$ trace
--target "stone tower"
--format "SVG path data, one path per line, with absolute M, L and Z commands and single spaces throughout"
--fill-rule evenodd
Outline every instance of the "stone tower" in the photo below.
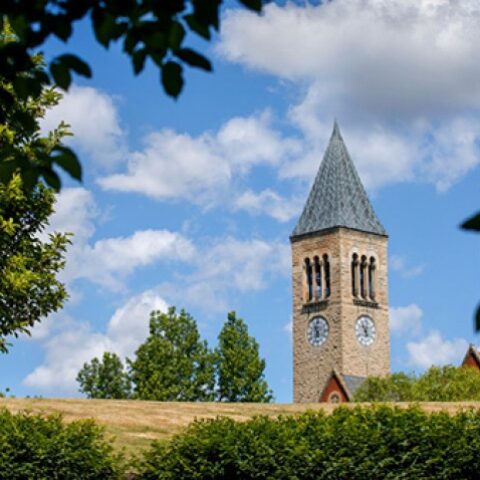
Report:
M 386 375 L 390 370 L 390 352 L 388 306 L 387 251 L 387 234 L 374 212 L 342 138 L 338 125 L 335 123 L 331 138 L 302 214 L 291 236 L 293 294 L 294 402 L 316 402 L 325 397 L 326 387 L 333 375 L 343 377 L 344 384 L 357 385 L 368 375 Z M 330 401 L 341 401 L 335 396 L 331 396 Z

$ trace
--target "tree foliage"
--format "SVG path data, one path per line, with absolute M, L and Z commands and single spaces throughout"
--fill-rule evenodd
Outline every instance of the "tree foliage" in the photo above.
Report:
M 401 373 L 395 373 L 386 377 L 368 377 L 355 393 L 354 400 L 359 402 L 366 401 L 435 401 L 439 402 L 456 401 L 480 401 L 480 373 L 477 369 L 469 367 L 461 367 L 446 366 L 442 367 L 432 367 L 422 375 L 418 376 Z
M 259 357 L 259 346 L 256 340 L 248 334 L 248 328 L 242 319 L 236 317 L 235 312 L 230 312 L 218 338 L 218 345 L 215 351 L 215 362 L 218 386 L 217 391 L 218 400 L 232 402 L 269 402 L 272 398 L 272 394 L 264 377 L 265 361 Z
M 12 414 L 4 408 L 0 413 L 0 478 L 16 480 L 26 479 L 73 480 L 113 480 L 122 478 L 123 466 L 118 456 L 114 454 L 111 441 L 105 440 L 103 429 L 90 420 L 77 421 L 65 424 L 60 416 L 51 416 L 47 417 L 25 413 Z
M 286 416 L 277 418 L 257 417 L 246 422 L 237 422 L 228 418 L 198 421 L 176 436 L 169 442 L 156 442 L 146 454 L 139 470 L 138 480 L 208 479 L 213 480 L 236 479 L 284 479 L 325 480 L 338 479 L 361 480 L 453 479 L 472 480 L 478 479 L 480 460 L 478 453 L 480 446 L 480 412 L 474 410 L 450 415 L 446 412 L 426 413 L 417 408 L 402 409 L 380 406 L 372 408 L 354 408 L 338 407 L 329 416 L 323 412 L 312 412 L 297 416 Z
M 182 309 L 178 315 L 175 308 L 171 307 L 166 314 L 156 310 L 151 313 L 148 338 L 137 350 L 133 361 L 129 360 L 131 378 L 134 385 L 134 394 L 136 398 L 147 400 L 174 401 L 205 401 L 213 399 L 214 376 L 212 355 L 206 342 L 201 340 L 195 320 Z
M 86 394 L 88 398 L 113 399 L 126 399 L 130 397 L 131 389 L 131 382 L 122 362 L 116 353 L 104 352 L 102 359 L 101 361 L 96 357 L 89 362 L 84 364 L 82 368 L 78 373 L 77 380 L 80 386 L 80 391 Z
M 89 17 L 96 41 L 107 49 L 114 42 L 121 42 L 124 54 L 130 59 L 135 74 L 142 72 L 148 59 L 160 70 L 160 79 L 165 92 L 172 97 L 178 97 L 183 87 L 183 68 L 187 66 L 212 71 L 211 62 L 200 53 L 185 45 L 187 34 L 191 32 L 209 41 L 213 30 L 219 30 L 222 0 L 175 0 L 163 1 L 133 0 L 1 0 L 0 5 L 0 29 L 10 28 L 9 35 L 0 41 L 0 125 L 9 122 L 16 97 L 37 100 L 47 85 L 55 85 L 67 91 L 72 81 L 72 73 L 89 78 L 93 75 L 91 69 L 85 60 L 72 53 L 65 53 L 54 58 L 46 69 L 40 68 L 34 54 L 52 37 L 66 43 L 72 38 L 74 23 Z M 51 187 L 60 188 L 60 181 L 53 167 L 63 168 L 75 178 L 79 179 L 81 174 L 77 157 L 70 149 L 57 147 L 54 153 L 39 142 L 33 157 L 24 156 L 15 148 L 0 148 L 0 181 L 7 182 L 15 171 L 20 171 L 26 185 L 33 187 L 41 176 Z M 256 11 L 261 10 L 261 0 L 238 0 L 247 8 Z M 26 130 L 31 130 L 34 117 L 24 114 L 21 122 Z
M 65 170 L 74 178 L 80 180 L 82 176 L 81 166 L 73 152 L 62 143 L 62 139 L 70 133 L 67 126 L 63 121 L 54 131 L 42 136 L 39 121 L 44 117 L 46 110 L 59 102 L 61 95 L 53 88 L 47 87 L 45 82 L 40 82 L 37 88 L 32 89 L 31 84 L 35 78 L 43 78 L 45 74 L 41 56 L 37 55 L 29 58 L 30 70 L 13 75 L 3 75 L 2 62 L 7 60 L 0 54 L 0 184 L 7 185 L 16 174 L 20 175 L 24 187 L 28 190 L 34 189 L 40 178 L 57 191 L 60 187 L 60 179 L 53 167 L 57 166 Z M 4 19 L 0 32 L 0 52 L 14 48 L 16 38 L 8 23 Z
M 30 191 L 25 191 L 22 187 L 22 182 L 19 176 L 15 176 L 7 185 L 0 185 L 0 351 L 7 351 L 7 336 L 12 335 L 17 336 L 21 333 L 29 333 L 31 327 L 43 317 L 61 308 L 67 295 L 64 285 L 55 277 L 65 264 L 64 256 L 69 240 L 67 235 L 58 233 L 50 234 L 47 242 L 38 237 L 48 223 L 48 218 L 52 214 L 55 200 L 53 192 L 41 185 Z
M 47 110 L 58 103 L 61 94 L 52 89 L 44 89 L 34 98 L 26 98 L 16 95 L 12 85 L 0 80 L 0 90 L 9 91 L 10 107 L 0 125 L 0 161 L 9 167 L 0 169 L 0 176 L 8 170 L 10 174 L 2 177 L 6 183 L 0 183 L 0 351 L 6 351 L 6 336 L 25 332 L 44 316 L 59 309 L 66 297 L 65 287 L 55 276 L 64 267 L 64 255 L 68 242 L 68 236 L 56 233 L 49 236 L 49 240 L 41 239 L 40 235 L 47 225 L 49 216 L 53 213 L 55 198 L 51 190 L 36 182 L 25 189 L 25 181 L 35 182 L 38 177 L 26 175 L 22 178 L 15 171 L 13 158 L 19 160 L 22 165 L 37 161 L 38 169 L 43 171 L 46 159 L 42 157 L 42 151 L 56 156 L 62 149 L 61 141 L 64 136 L 69 134 L 67 125 L 62 123 L 46 136 L 41 136 L 39 122 Z M 9 28 L 5 25 L 0 35 L 0 45 L 8 44 Z M 41 64 L 37 57 L 35 65 Z

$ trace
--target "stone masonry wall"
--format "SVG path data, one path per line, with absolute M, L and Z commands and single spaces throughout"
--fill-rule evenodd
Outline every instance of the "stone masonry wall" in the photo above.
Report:
M 390 371 L 390 356 L 388 318 L 388 298 L 386 237 L 365 233 L 343 228 L 338 228 L 312 236 L 308 236 L 292 241 L 293 328 L 294 402 L 318 402 L 334 367 L 343 374 L 363 376 L 370 375 L 384 375 Z M 355 305 L 351 289 L 351 257 L 354 252 L 360 255 L 374 256 L 377 262 L 376 297 L 378 308 L 364 305 Z M 328 254 L 330 264 L 331 294 L 327 300 L 305 302 L 305 284 L 304 259 L 308 257 L 311 261 L 315 255 L 321 257 Z M 355 322 L 360 314 L 367 314 L 374 320 L 377 331 L 376 342 L 370 347 L 363 347 L 357 341 L 355 335 Z M 310 319 L 318 315 L 323 316 L 329 322 L 329 334 L 325 343 L 318 347 L 310 345 L 307 338 L 307 327 Z

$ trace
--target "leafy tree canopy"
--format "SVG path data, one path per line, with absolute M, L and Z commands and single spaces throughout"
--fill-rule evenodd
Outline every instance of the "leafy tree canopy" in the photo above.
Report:
M 101 361 L 96 357 L 92 359 L 89 363 L 85 363 L 77 376 L 77 382 L 79 383 L 81 392 L 86 394 L 88 398 L 113 399 L 125 399 L 130 397 L 131 389 L 131 382 L 122 362 L 116 353 L 105 352 Z
M 48 217 L 52 214 L 55 199 L 52 191 L 39 184 L 34 190 L 26 192 L 23 188 L 20 177 L 16 176 L 6 185 L 0 185 L 0 351 L 7 352 L 7 336 L 28 333 L 30 328 L 43 317 L 61 308 L 67 295 L 64 285 L 56 278 L 56 274 L 65 266 L 64 256 L 69 240 L 67 235 L 56 233 L 50 235 L 48 241 L 40 240 L 39 235 L 48 223 Z
M 190 315 L 183 310 L 177 313 L 175 308 L 171 307 L 166 314 L 156 310 L 151 313 L 149 329 L 150 333 L 145 342 L 137 349 L 135 361 L 129 360 L 131 378 L 134 384 L 134 396 L 138 399 L 168 401 L 204 401 L 213 400 L 214 375 L 212 355 L 205 341 L 201 340 L 195 321 Z
M 272 394 L 264 377 L 265 361 L 259 357 L 259 346 L 256 340 L 248 334 L 248 328 L 242 319 L 236 317 L 235 312 L 230 312 L 218 338 L 218 345 L 215 351 L 215 362 L 218 386 L 218 400 L 232 402 L 268 402 L 272 400 Z
M 212 67 L 210 61 L 200 53 L 185 45 L 186 34 L 190 32 L 210 41 L 212 31 L 219 29 L 222 0 L 170 0 L 166 1 L 134 0 L 1 0 L 0 5 L 0 30 L 10 33 L 0 41 L 0 125 L 10 121 L 16 98 L 37 100 L 46 86 L 53 84 L 67 91 L 72 81 L 72 73 L 89 78 L 93 74 L 87 62 L 73 53 L 65 53 L 53 59 L 46 69 L 40 68 L 34 55 L 49 38 L 54 37 L 66 43 L 71 38 L 75 22 L 89 17 L 96 41 L 107 49 L 112 42 L 122 42 L 124 54 L 130 59 L 135 74 L 141 73 L 148 59 L 159 69 L 161 82 L 166 94 L 177 98 L 183 87 L 183 67 L 188 66 L 210 71 Z M 50 186 L 60 189 L 60 182 L 54 166 L 64 169 L 74 178 L 81 179 L 77 156 L 69 149 L 57 147 L 55 153 L 40 143 L 37 147 L 34 156 L 21 155 L 13 141 L 6 147 L 2 144 L 0 151 L 0 181 L 4 183 L 10 180 L 15 171 L 20 171 L 26 185 L 31 188 L 37 183 L 38 178 L 43 177 Z M 34 116 L 23 112 L 20 124 L 27 132 L 32 131 Z M 261 0 L 238 0 L 247 8 L 256 11 L 261 10 Z M 14 117 L 19 113 L 14 110 Z
M 480 401 L 480 373 L 477 369 L 469 367 L 461 367 L 445 366 L 443 367 L 432 367 L 422 375 L 418 376 L 401 373 L 395 373 L 386 377 L 368 377 L 355 393 L 354 400 L 359 402 L 366 401 L 468 401 Z
M 53 213 L 55 198 L 51 190 L 38 183 L 32 184 L 29 189 L 24 189 L 26 180 L 36 181 L 36 178 L 26 175 L 22 179 L 12 168 L 10 177 L 4 177 L 5 183 L 0 183 L 0 351 L 7 351 L 6 337 L 24 332 L 28 334 L 30 328 L 43 317 L 61 308 L 66 297 L 64 285 L 56 279 L 56 275 L 64 266 L 64 254 L 69 241 L 68 236 L 56 233 L 49 236 L 48 240 L 42 239 L 40 235 L 48 223 L 49 216 Z M 0 96 L 2 90 L 8 92 L 11 101 L 10 108 L 0 125 L 0 160 L 10 165 L 12 157 L 18 159 L 22 165 L 38 159 L 38 168 L 42 170 L 42 152 L 55 155 L 62 151 L 61 141 L 63 137 L 69 134 L 68 126 L 62 123 L 46 136 L 41 137 L 39 122 L 48 108 L 57 104 L 61 95 L 52 88 L 42 89 L 35 98 L 26 98 L 16 95 L 13 84 L 2 82 L 0 78 Z M 10 32 L 5 25 L 0 34 L 0 45 L 8 45 Z M 40 58 L 32 59 L 36 67 L 40 65 Z M 5 169 L 1 168 L 0 174 L 5 173 Z

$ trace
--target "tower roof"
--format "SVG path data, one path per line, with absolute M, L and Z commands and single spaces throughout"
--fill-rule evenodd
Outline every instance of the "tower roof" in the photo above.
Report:
M 335 227 L 344 227 L 380 235 L 388 235 L 376 215 L 373 209 L 343 140 L 337 122 L 335 122 L 331 137 L 302 214 L 293 232 L 293 237 L 317 232 Z

